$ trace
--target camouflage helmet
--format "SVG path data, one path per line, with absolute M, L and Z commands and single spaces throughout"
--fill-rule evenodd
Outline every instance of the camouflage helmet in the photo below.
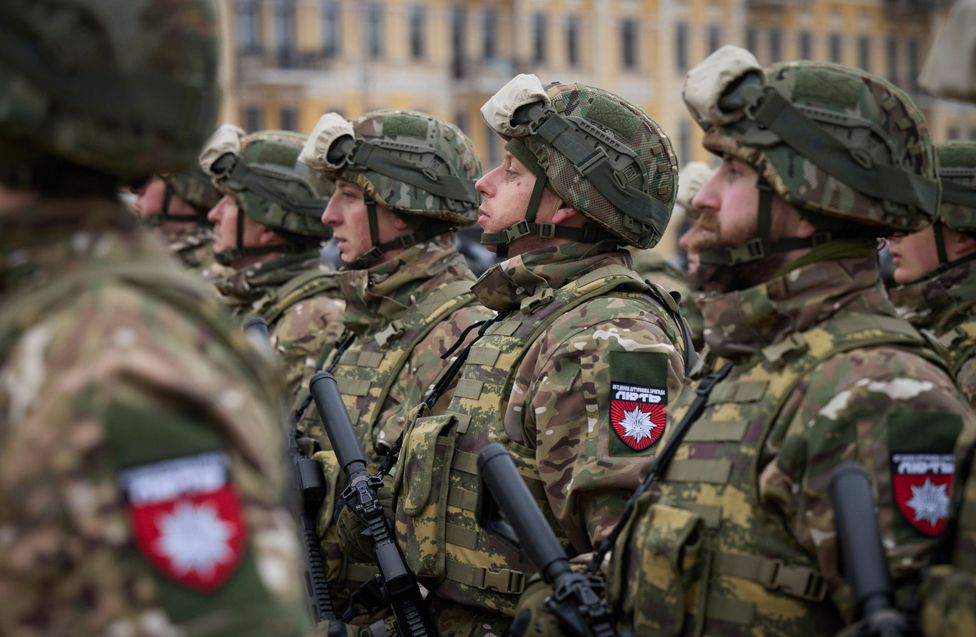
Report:
M 207 213 L 213 208 L 222 197 L 222 193 L 214 187 L 210 179 L 198 166 L 194 166 L 189 171 L 164 173 L 159 176 L 166 188 L 161 213 L 152 217 L 160 222 L 169 221 L 189 221 L 206 222 Z M 194 215 L 184 215 L 170 212 L 170 203 L 173 196 L 178 197 L 196 211 Z
M 5 172 L 33 165 L 43 171 L 44 157 L 54 157 L 114 179 L 129 180 L 191 167 L 203 139 L 212 130 L 218 107 L 218 57 L 215 6 L 207 0 L 129 0 L 121 1 L 61 0 L 56 1 L 6 0 L 0 4 L 0 154 Z
M 224 124 L 211 136 L 200 155 L 200 167 L 210 175 L 215 186 L 223 193 L 232 196 L 248 217 L 260 224 L 295 235 L 325 238 L 331 237 L 331 228 L 322 223 L 321 217 L 334 186 L 331 182 L 323 182 L 305 165 L 297 160 L 305 141 L 305 136 L 291 131 L 269 130 L 246 134 L 240 128 Z
M 535 210 L 528 210 L 526 219 L 498 235 L 505 235 L 505 241 L 497 241 L 490 235 L 483 240 L 487 243 L 507 243 L 523 235 L 562 236 L 582 241 L 613 239 L 641 248 L 651 247 L 657 243 L 667 226 L 677 193 L 678 162 L 670 140 L 661 127 L 641 109 L 605 90 L 580 84 L 553 83 L 544 88 L 536 76 L 523 74 L 512 79 L 480 109 L 488 126 L 508 141 L 506 148 L 567 204 L 595 223 L 577 233 L 571 229 L 534 223 Z
M 912 232 L 930 223 L 937 209 L 939 194 L 933 150 L 924 116 L 904 92 L 883 79 L 861 70 L 837 64 L 803 61 L 777 64 L 763 70 L 747 50 L 725 45 L 689 72 L 682 95 L 690 111 L 705 132 L 704 147 L 717 154 L 734 156 L 753 166 L 771 189 L 811 219 L 815 226 L 855 224 L 856 231 L 875 235 Z M 775 252 L 804 247 L 795 242 Z M 832 237 L 818 233 L 814 245 Z
M 937 219 L 947 227 L 957 231 L 970 232 L 976 231 L 976 141 L 955 141 L 936 145 L 936 151 L 939 165 L 938 174 L 942 184 L 942 198 Z
M 475 221 L 480 198 L 474 183 L 481 173 L 481 164 L 468 137 L 457 127 L 421 112 L 385 109 L 369 112 L 351 123 L 335 113 L 328 113 L 320 119 L 305 145 L 299 160 L 330 179 L 344 178 L 362 188 L 370 222 L 371 248 L 345 267 L 351 269 L 364 269 L 380 261 L 386 252 L 407 247 Z M 379 239 L 377 203 L 397 213 L 430 218 L 433 222 L 383 243 Z

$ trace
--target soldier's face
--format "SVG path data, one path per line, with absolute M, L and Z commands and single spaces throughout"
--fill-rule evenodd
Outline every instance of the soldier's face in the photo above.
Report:
M 476 189 L 483 196 L 477 221 L 485 232 L 499 232 L 525 218 L 531 195 L 537 179 L 533 173 L 521 162 L 506 151 L 501 164 L 488 172 L 476 182 Z M 552 221 L 554 213 L 558 210 L 562 203 L 554 193 L 547 188 L 544 192 L 539 205 L 536 220 L 541 223 Z M 534 237 L 519 238 L 516 242 L 534 242 Z M 510 253 L 515 254 L 525 250 L 525 246 Z
M 322 222 L 333 228 L 333 240 L 337 241 L 341 262 L 350 263 L 369 250 L 372 245 L 367 208 L 362 187 L 340 178 L 336 180 L 336 188 L 321 218 Z M 376 208 L 380 243 L 389 242 L 409 230 L 403 220 L 385 206 L 377 203 Z M 383 260 L 391 259 L 399 250 L 385 254 Z
M 692 205 L 700 211 L 700 215 L 689 231 L 686 248 L 690 253 L 714 248 L 739 246 L 757 236 L 758 223 L 757 219 L 759 194 L 756 187 L 757 173 L 752 167 L 740 160 L 727 156 L 710 180 L 704 184 L 692 201 Z
M 133 207 L 136 213 L 140 218 L 145 219 L 161 214 L 165 196 L 166 184 L 160 177 L 153 177 L 148 183 L 136 192 L 137 197 Z M 169 208 L 170 213 L 183 216 L 196 214 L 195 210 L 179 197 L 174 195 L 170 197 Z
M 263 236 L 270 233 L 267 228 L 244 215 L 243 241 L 241 246 L 237 245 L 237 230 L 238 216 L 242 214 L 234 198 L 226 194 L 208 213 L 207 218 L 213 226 L 213 251 L 219 253 L 241 247 L 257 246 L 267 242 L 262 240 Z
M 888 242 L 893 261 L 895 281 L 900 284 L 907 284 L 926 276 L 938 268 L 940 264 L 937 249 L 934 230 L 931 225 L 917 232 L 899 238 L 890 238 Z M 953 230 L 943 226 L 943 240 L 947 259 L 951 262 L 971 254 L 976 248 L 976 238 Z

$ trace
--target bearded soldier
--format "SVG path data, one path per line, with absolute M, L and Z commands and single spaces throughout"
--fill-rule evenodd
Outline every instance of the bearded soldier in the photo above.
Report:
M 207 176 L 195 167 L 187 172 L 156 175 L 146 182 L 133 189 L 137 197 L 133 207 L 137 215 L 157 231 L 173 253 L 188 267 L 209 280 L 217 276 L 212 248 L 213 232 L 206 213 L 218 202 L 222 195 L 212 184 Z
M 297 159 L 306 137 L 289 131 L 261 131 L 248 135 L 235 126 L 223 125 L 211 137 L 200 154 L 200 165 L 224 195 L 207 215 L 214 228 L 213 250 L 218 261 L 229 268 L 214 283 L 236 317 L 260 316 L 268 322 L 271 338 L 285 368 L 285 382 L 290 396 L 297 395 L 303 377 L 314 371 L 315 358 L 323 348 L 332 346 L 341 331 L 342 302 L 334 272 L 320 263 L 321 244 L 332 232 L 319 220 L 333 185 L 321 180 Z
M 688 74 L 683 98 L 705 131 L 704 146 L 722 158 L 721 166 L 693 200 L 701 215 L 698 225 L 699 277 L 709 294 L 701 301 L 707 343 L 724 361 L 695 390 L 684 393 L 672 413 L 678 422 L 692 412 L 686 432 L 661 479 L 638 502 L 636 512 L 615 545 L 609 569 L 609 599 L 623 626 L 642 634 L 769 635 L 831 635 L 854 619 L 854 601 L 839 571 L 833 505 L 827 489 L 833 469 L 846 460 L 861 462 L 872 476 L 888 566 L 901 597 L 945 523 L 953 468 L 952 447 L 961 430 L 974 426 L 971 411 L 926 339 L 894 312 L 879 277 L 875 238 L 894 232 L 912 232 L 930 222 L 939 204 L 934 155 L 922 115 L 902 91 L 867 72 L 828 63 L 796 62 L 761 69 L 751 54 L 737 47 L 723 47 Z M 690 404 L 703 405 L 696 419 Z
M 282 499 L 284 480 L 277 386 L 235 326 L 225 320 L 211 292 L 182 269 L 116 198 L 119 186 L 159 173 L 187 171 L 214 122 L 218 105 L 216 7 L 200 0 L 58 1 L 8 0 L 0 4 L 0 360 L 0 632 L 5 635 L 301 635 L 307 628 L 295 530 Z
M 444 358 L 457 339 L 491 314 L 475 304 L 470 288 L 475 278 L 454 245 L 455 228 L 473 224 L 480 199 L 474 184 L 482 169 L 468 137 L 457 127 L 421 112 L 379 109 L 350 122 L 331 112 L 323 116 L 308 140 L 301 159 L 337 185 L 321 220 L 332 228 L 343 266 L 337 277 L 347 307 L 342 321 L 345 331 L 336 348 L 321 352 L 319 366 L 332 372 L 373 472 L 398 440 L 405 421 L 404 411 L 420 402 L 445 362 Z M 335 584 L 337 600 L 372 576 L 376 568 L 364 561 L 355 561 L 339 552 L 332 520 L 334 499 L 329 499 L 321 512 L 324 547 L 331 553 L 330 578 Z M 330 447 L 317 413 L 307 410 L 300 426 L 326 448 Z M 340 469 L 331 450 L 316 455 L 323 464 L 328 483 L 334 485 Z
M 478 495 L 476 455 L 489 441 L 502 441 L 509 447 L 538 501 L 573 553 L 586 553 L 613 523 L 663 430 L 667 411 L 682 382 L 686 347 L 673 298 L 632 271 L 625 245 L 647 248 L 655 244 L 666 227 L 677 190 L 677 161 L 668 137 L 643 111 L 605 90 L 576 84 L 553 84 L 546 89 L 535 76 L 521 74 L 504 87 L 481 109 L 487 124 L 508 141 L 504 161 L 477 182 L 483 200 L 477 220 L 485 231 L 481 240 L 507 259 L 487 271 L 473 287 L 479 301 L 497 313 L 458 355 L 463 364 L 446 369 L 434 387 L 455 389 L 431 394 L 415 411 L 395 473 L 396 532 L 407 562 L 431 594 L 428 599 L 442 635 L 500 635 L 510 621 L 532 569 L 519 552 L 477 526 L 474 510 Z

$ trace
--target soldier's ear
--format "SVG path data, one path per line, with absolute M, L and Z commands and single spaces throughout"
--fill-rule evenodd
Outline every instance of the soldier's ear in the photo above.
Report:
M 953 258 L 958 258 L 973 253 L 976 249 L 976 234 L 954 231 L 948 228 L 944 228 L 944 231 L 947 236 L 956 235 L 953 242 L 955 255 Z
M 552 223 L 556 225 L 572 225 L 577 221 L 581 223 L 585 223 L 585 220 L 581 214 L 574 208 L 560 201 L 560 205 L 555 211 L 552 218 Z

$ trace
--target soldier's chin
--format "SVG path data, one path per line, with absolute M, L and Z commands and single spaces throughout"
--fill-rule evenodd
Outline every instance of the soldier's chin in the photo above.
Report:
M 750 288 L 769 281 L 774 275 L 786 262 L 786 255 L 774 254 L 761 260 L 729 266 L 719 264 L 699 263 L 696 271 L 688 274 L 688 284 L 695 290 L 707 293 L 726 293 Z

